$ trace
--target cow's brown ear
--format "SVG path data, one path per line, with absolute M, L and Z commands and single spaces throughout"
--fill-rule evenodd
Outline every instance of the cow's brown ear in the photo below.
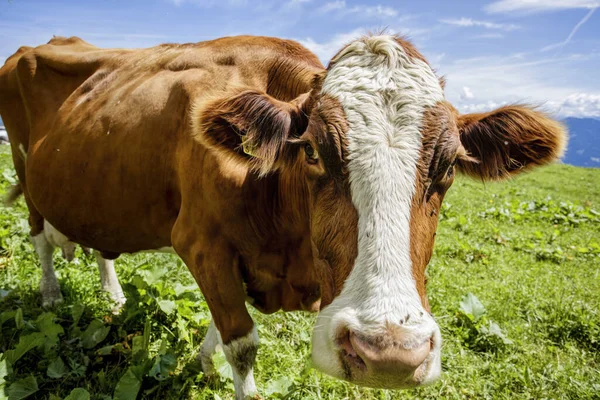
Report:
M 301 135 L 306 128 L 308 118 L 304 112 L 301 104 L 306 96 L 302 96 L 290 102 L 280 101 L 262 92 L 251 90 L 245 90 L 223 98 L 218 98 L 197 106 L 193 113 L 194 134 L 199 141 L 207 146 L 232 153 L 247 160 L 251 168 L 260 174 L 264 175 L 276 169 L 278 161 L 285 157 L 286 149 L 289 145 L 289 139 Z
M 459 116 L 458 121 L 461 142 L 468 155 L 458 158 L 456 166 L 461 173 L 486 180 L 499 180 L 526 170 L 533 167 L 549 163 L 561 157 L 565 149 L 567 138 L 566 130 L 564 126 L 543 113 L 527 107 L 518 105 L 509 105 L 487 113 L 467 114 Z

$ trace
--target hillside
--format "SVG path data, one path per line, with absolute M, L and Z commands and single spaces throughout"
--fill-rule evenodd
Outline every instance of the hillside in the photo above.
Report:
M 474 398 L 507 399 L 562 398 L 597 399 L 600 382 L 600 278 L 600 169 L 586 169 L 563 165 L 553 165 L 505 183 L 484 184 L 458 177 L 442 208 L 436 248 L 428 270 L 428 292 L 433 314 L 441 326 L 443 338 L 442 380 L 428 387 L 406 391 L 371 390 L 336 381 L 309 368 L 311 330 L 316 316 L 305 313 L 277 313 L 266 316 L 252 311 L 262 340 L 255 374 L 260 392 L 267 398 L 312 399 L 405 399 Z M 221 381 L 208 382 L 193 361 L 209 322 L 209 312 L 189 271 L 176 256 L 144 254 L 120 257 L 115 264 L 128 301 L 121 315 L 113 316 L 106 295 L 102 292 L 95 262 L 78 251 L 78 263 L 66 263 L 56 251 L 55 260 L 65 302 L 55 310 L 42 310 L 39 292 L 40 269 L 28 239 L 27 216 L 22 199 L 12 208 L 0 209 L 0 351 L 10 356 L 0 364 L 9 393 L 30 393 L 32 398 L 64 398 L 76 387 L 90 392 L 93 399 L 108 399 L 116 392 L 140 399 L 231 399 L 233 386 L 221 352 L 214 359 L 222 374 Z M 0 147 L 0 195 L 6 191 L 13 177 L 8 147 Z M 477 313 L 470 305 L 478 299 L 487 311 Z M 35 342 L 40 334 L 48 335 L 45 341 Z

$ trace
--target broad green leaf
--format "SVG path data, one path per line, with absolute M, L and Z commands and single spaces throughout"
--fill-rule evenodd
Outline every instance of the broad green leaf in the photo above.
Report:
M 170 300 L 158 300 L 157 302 L 160 308 L 164 313 L 168 315 L 172 313 L 177 307 L 177 305 L 174 301 Z
M 76 388 L 71 391 L 71 393 L 63 400 L 89 400 L 90 396 L 89 392 L 85 389 L 81 388 Z
M 36 378 L 32 374 L 28 377 L 15 382 L 8 387 L 8 396 L 9 400 L 19 400 L 24 399 L 38 391 L 38 386 Z
M 6 311 L 1 313 L 0 316 L 0 325 L 4 324 L 7 321 L 11 319 L 15 318 L 16 314 L 16 310 L 9 310 L 11 311 Z
M 144 324 L 143 339 L 144 339 L 143 346 L 144 350 L 148 350 L 150 342 L 151 324 L 151 319 L 147 318 Z
M 101 321 L 97 320 L 93 320 L 85 331 L 81 335 L 81 339 L 83 347 L 87 349 L 91 349 L 103 341 L 107 336 L 110 331 L 110 326 L 105 326 Z
M 60 356 L 53 361 L 49 365 L 47 369 L 47 376 L 54 379 L 62 378 L 64 376 L 69 373 L 69 369 L 64 362 Z
M 45 312 L 39 316 L 36 320 L 34 324 L 38 330 L 46 336 L 46 342 L 43 344 L 48 348 L 58 344 L 59 339 L 57 338 L 65 332 L 62 326 L 54 322 L 56 315 L 50 312 Z
M 162 266 L 157 266 L 149 270 L 141 270 L 137 272 L 144 280 L 148 285 L 152 285 L 161 279 L 165 275 L 167 271 L 166 267 Z
M 287 395 L 291 386 L 292 386 L 293 382 L 289 377 L 283 376 L 275 380 L 270 381 L 267 385 L 265 391 L 265 395 L 270 396 L 276 394 L 283 396 Z
M 149 373 L 149 376 L 161 381 L 169 378 L 170 373 L 174 371 L 177 365 L 177 358 L 174 353 L 170 352 L 161 356 L 157 356 L 155 361 Z
M 132 365 L 130 368 L 131 372 L 135 375 L 140 382 L 142 381 L 145 376 L 147 376 L 147 375 L 151 368 L 153 363 L 152 364 L 152 359 L 146 358 L 137 363 L 137 364 Z
M 141 382 L 136 376 L 130 367 L 121 378 L 117 384 L 115 390 L 113 400 L 135 400 L 139 391 L 141 386 Z
M 0 385 L 3 385 L 5 381 L 5 377 L 7 376 L 9 371 L 9 367 L 7 364 L 7 360 L 2 357 L 2 354 L 0 354 Z
M 475 321 L 479 320 L 486 312 L 486 310 L 482 303 L 480 302 L 476 296 L 469 292 L 463 299 L 460 303 L 460 308 L 465 314 L 474 316 Z
M 77 325 L 83 314 L 85 309 L 85 305 L 80 303 L 78 303 L 73 305 L 71 309 L 71 313 L 73 320 L 73 325 Z
M 115 345 L 109 345 L 101 348 L 96 351 L 96 354 L 102 356 L 108 355 L 112 353 L 114 346 Z
M 145 360 L 147 358 L 148 354 L 144 344 L 145 344 L 144 337 L 142 336 L 134 336 L 132 339 L 132 355 L 134 362 L 141 361 Z
M 226 359 L 225 354 L 221 351 L 217 351 L 212 357 L 213 362 L 216 370 L 221 378 L 222 379 L 228 379 L 233 380 L 233 373 L 230 365 Z
M 507 338 L 505 334 L 502 330 L 495 322 L 491 321 L 489 321 L 489 325 L 487 326 L 488 327 L 484 326 L 480 329 L 484 333 L 491 336 L 495 336 L 502 340 L 502 342 L 506 345 L 510 345 L 514 343 L 511 340 Z
M 173 287 L 176 296 L 178 297 L 182 294 L 188 292 L 199 292 L 199 288 L 198 285 L 194 284 L 189 285 L 185 286 L 178 282 L 176 282 Z
M 24 325 L 24 321 L 22 309 L 20 308 L 18 308 L 15 312 L 15 324 L 17 329 L 22 329 Z
M 24 335 L 20 337 L 17 345 L 14 349 L 6 351 L 6 359 L 9 363 L 13 364 L 28 352 L 33 349 L 44 344 L 45 340 L 44 334 L 37 332 L 28 335 Z

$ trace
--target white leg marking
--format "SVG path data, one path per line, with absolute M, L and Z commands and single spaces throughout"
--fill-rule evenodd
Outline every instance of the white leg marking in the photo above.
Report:
M 60 303 L 64 300 L 60 291 L 60 286 L 54 271 L 52 258 L 54 248 L 48 241 L 44 232 L 38 233 L 38 235 L 31 237 L 35 250 L 39 258 L 42 269 L 42 275 L 40 283 L 40 290 L 42 297 L 42 307 L 51 307 Z
M 258 335 L 255 325 L 251 332 L 244 337 L 232 341 L 227 345 L 223 345 L 223 349 L 227 360 L 232 367 L 234 379 L 235 395 L 236 400 L 243 400 L 255 396 L 257 391 L 253 375 L 253 369 L 259 342 Z
M 117 276 L 114 267 L 114 260 L 107 260 L 102 257 L 98 251 L 94 251 L 94 253 L 99 269 L 102 287 L 104 291 L 108 292 L 117 305 L 115 311 L 119 310 L 126 302 L 126 298 L 124 295 Z
M 63 257 L 68 261 L 73 261 L 76 244 L 70 241 L 65 235 L 60 232 L 46 220 L 44 220 L 44 229 L 43 231 L 45 235 L 47 240 L 52 246 L 61 248 Z
M 216 347 L 220 342 L 220 336 L 217 330 L 213 320 L 211 320 L 210 324 L 202 344 L 199 356 L 204 374 L 209 378 L 215 377 L 216 372 L 212 358 L 212 357 L 216 351 Z

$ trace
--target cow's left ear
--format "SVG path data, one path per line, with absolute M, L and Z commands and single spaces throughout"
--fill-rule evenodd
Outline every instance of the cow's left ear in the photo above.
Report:
M 563 155 L 567 140 L 567 134 L 564 126 L 543 113 L 524 106 L 510 105 L 487 113 L 467 114 L 458 116 L 458 125 L 461 142 L 468 156 L 459 157 L 456 164 L 458 171 L 468 175 L 486 180 L 499 180 L 537 166 L 547 164 L 559 158 Z
M 300 136 L 304 131 L 308 123 L 306 106 L 308 95 L 302 95 L 290 102 L 280 101 L 265 93 L 253 90 L 243 90 L 223 97 L 212 99 L 201 104 L 196 104 L 192 113 L 193 127 L 195 138 L 206 146 L 246 160 L 251 168 L 260 174 L 264 175 L 276 169 L 279 161 L 285 158 L 290 139 Z

